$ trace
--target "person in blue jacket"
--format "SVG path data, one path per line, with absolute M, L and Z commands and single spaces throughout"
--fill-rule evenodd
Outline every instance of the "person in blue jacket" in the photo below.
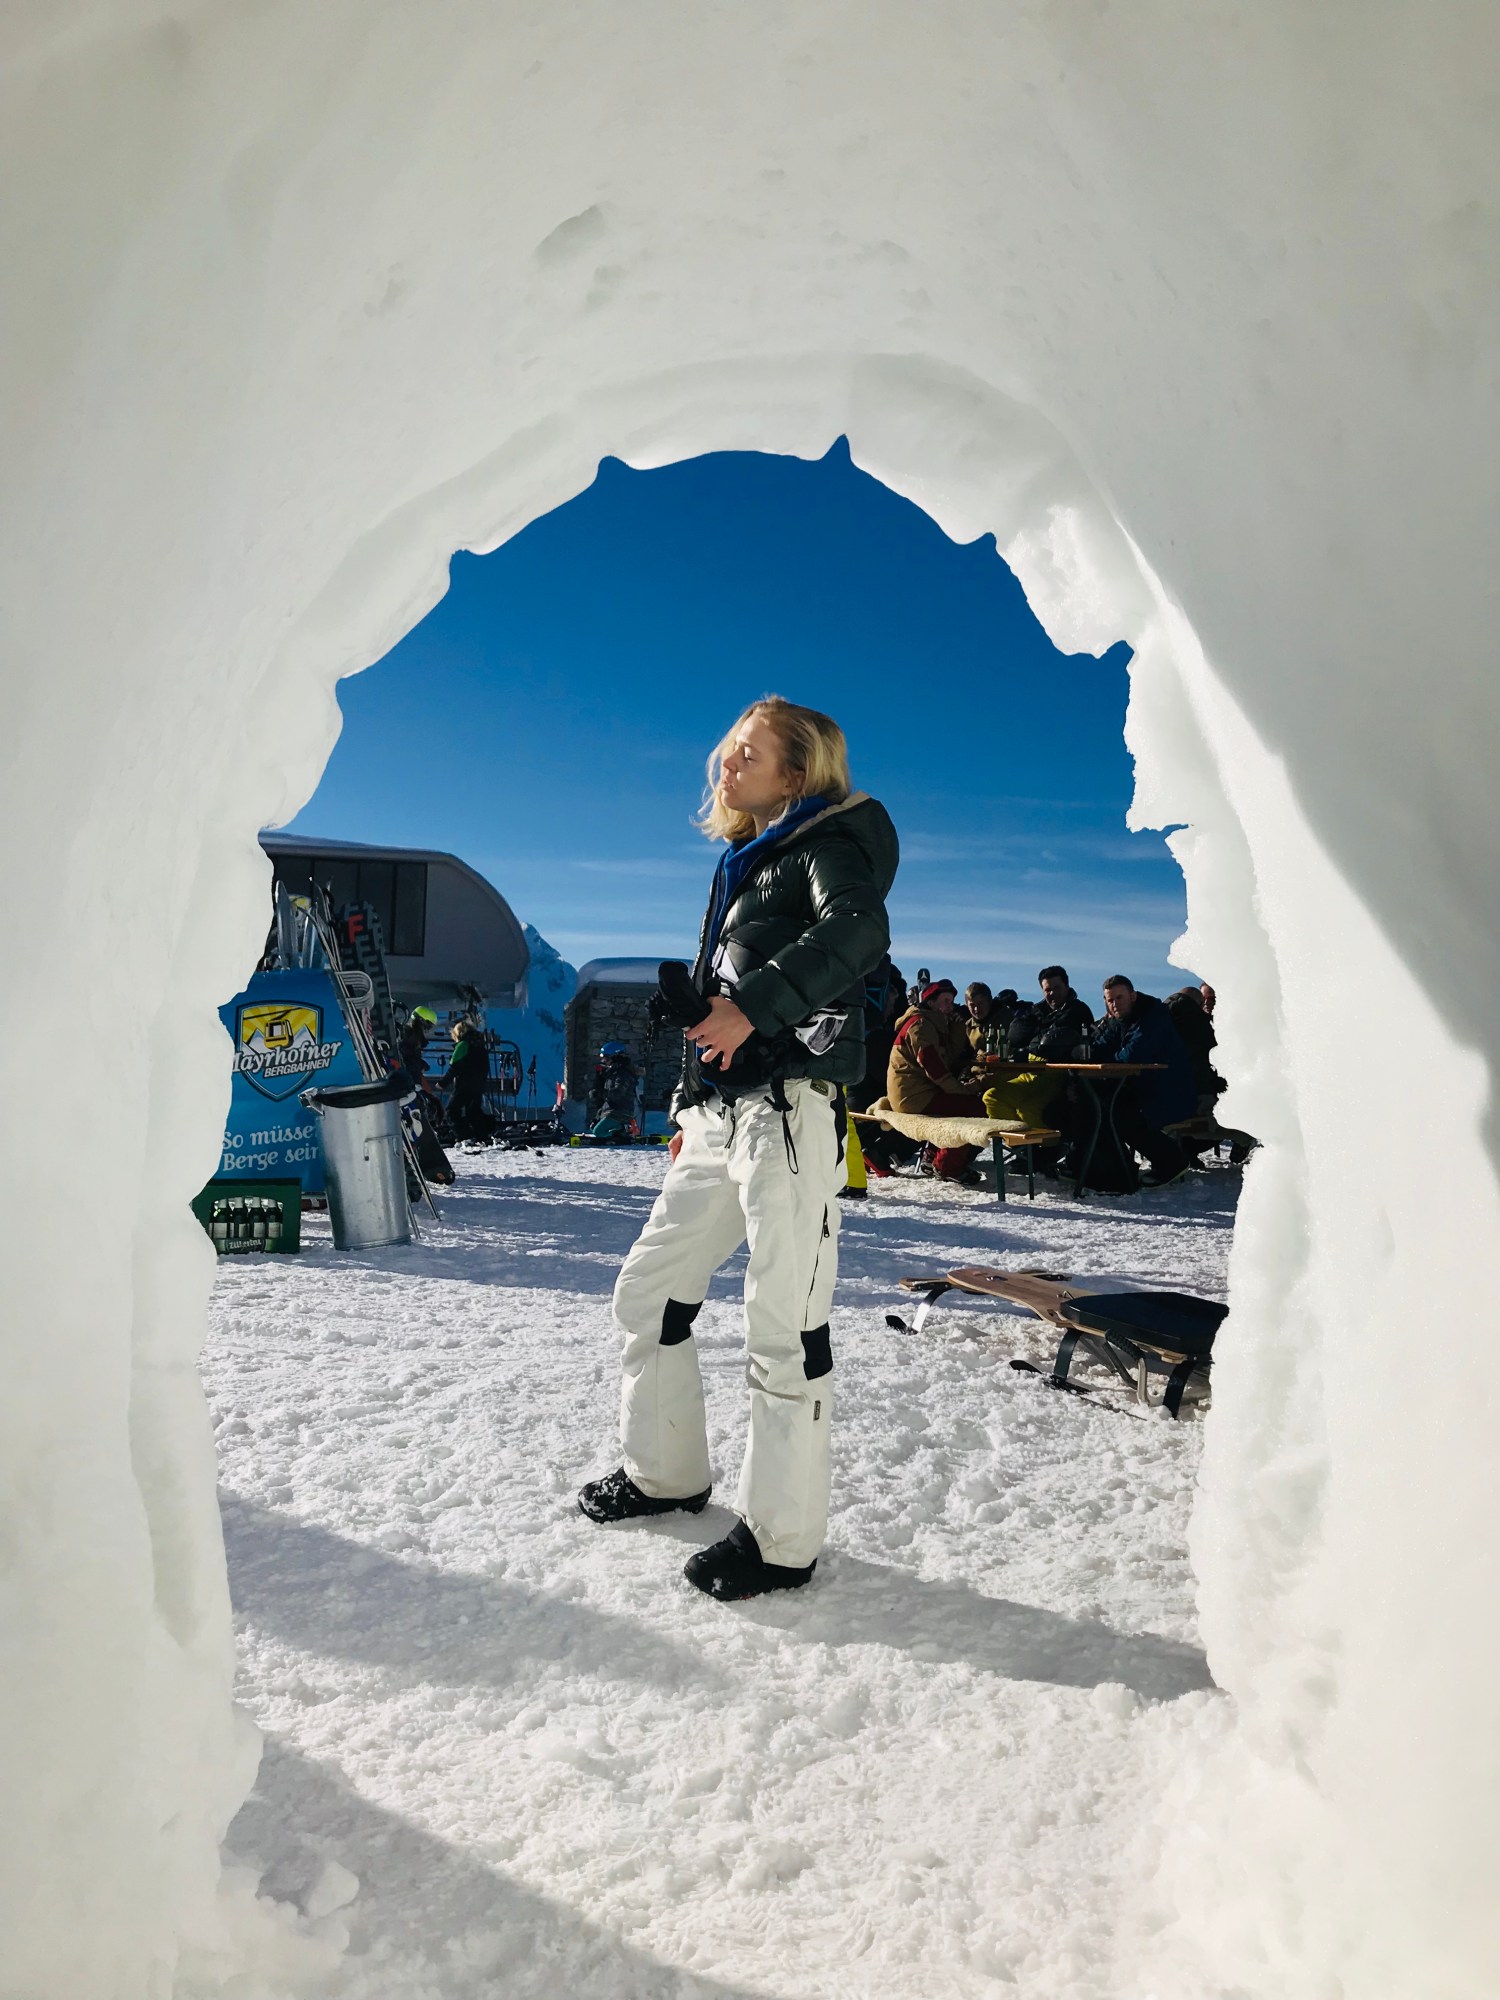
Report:
M 1197 1102 L 1192 1058 L 1164 1003 L 1149 994 L 1137 992 L 1129 978 L 1117 973 L 1104 982 L 1105 1017 L 1095 1030 L 1092 1049 L 1095 1060 L 1164 1065 L 1162 1069 L 1135 1078 L 1121 1088 L 1115 1110 L 1115 1126 L 1122 1140 L 1145 1158 L 1150 1170 L 1144 1177 L 1146 1186 L 1164 1186 L 1181 1177 L 1191 1164 L 1184 1148 L 1161 1128 L 1192 1116 Z

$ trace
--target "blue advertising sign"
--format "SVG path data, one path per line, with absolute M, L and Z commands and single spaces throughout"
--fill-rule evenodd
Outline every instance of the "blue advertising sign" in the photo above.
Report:
M 322 970 L 258 972 L 245 990 L 219 1011 L 234 1041 L 234 1074 L 228 1127 L 216 1179 L 299 1179 L 306 1194 L 324 1191 L 324 1172 L 320 1121 L 297 1101 L 301 1089 L 359 1083 L 363 1077 L 330 977 Z

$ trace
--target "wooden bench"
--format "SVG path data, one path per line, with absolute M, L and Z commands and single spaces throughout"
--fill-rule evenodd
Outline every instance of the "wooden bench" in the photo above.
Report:
M 1050 1127 L 1026 1127 L 1016 1120 L 998 1120 L 985 1116 L 935 1115 L 894 1110 L 887 1099 L 880 1100 L 863 1112 L 850 1112 L 850 1119 L 894 1129 L 925 1144 L 939 1148 L 971 1147 L 981 1153 L 988 1142 L 993 1150 L 997 1199 L 1005 1202 L 1005 1160 L 1008 1152 L 1024 1153 L 1029 1199 L 1035 1198 L 1034 1150 L 1038 1145 L 1059 1143 L 1062 1134 Z
M 1002 1203 L 1007 1199 L 1005 1187 L 1006 1152 L 1023 1152 L 1029 1200 L 1035 1199 L 1035 1150 L 1038 1146 L 1059 1144 L 1063 1135 L 1055 1128 L 1038 1127 L 1015 1132 L 995 1133 L 992 1144 L 998 1198 Z

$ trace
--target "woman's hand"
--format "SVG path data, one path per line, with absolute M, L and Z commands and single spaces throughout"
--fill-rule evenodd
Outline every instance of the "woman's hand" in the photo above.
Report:
M 693 1027 L 683 1031 L 686 1038 L 694 1043 L 704 1061 L 727 1066 L 732 1057 L 754 1031 L 752 1021 L 732 1002 L 720 994 L 711 1000 L 709 1013 Z

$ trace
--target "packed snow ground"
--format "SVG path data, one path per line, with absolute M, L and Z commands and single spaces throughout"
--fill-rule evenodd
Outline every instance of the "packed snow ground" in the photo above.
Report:
M 1110 1936 L 1143 1856 L 1141 1831 L 1171 1770 L 1173 1729 L 1218 1707 L 1195 1633 L 1184 1536 L 1203 1423 L 1102 1412 L 1006 1368 L 1009 1355 L 1051 1352 L 1044 1327 L 995 1306 L 957 1302 L 915 1339 L 886 1328 L 898 1277 L 969 1261 L 1117 1273 L 1221 1296 L 1238 1173 L 1122 1200 L 1010 1202 L 903 1180 L 876 1185 L 867 1204 L 845 1204 L 841 1282 L 833 1323 L 837 1394 L 831 1541 L 810 1589 L 730 1609 L 696 1595 L 679 1575 L 690 1549 L 725 1532 L 745 1420 L 736 1259 L 719 1277 L 697 1326 L 719 1487 L 705 1515 L 601 1531 L 575 1512 L 578 1483 L 615 1464 L 616 1365 L 609 1288 L 664 1171 L 660 1152 L 556 1151 L 468 1155 L 423 1244 L 397 1251 L 339 1255 L 314 1217 L 305 1255 L 223 1265 L 206 1355 L 246 1703 L 267 1736 L 260 1776 L 230 1846 L 263 1873 L 263 1888 L 350 1945 L 328 1989 L 351 2000 L 455 2000 L 478 1994 L 636 2000 L 646 1996 L 1098 1996 L 1109 1994 Z

